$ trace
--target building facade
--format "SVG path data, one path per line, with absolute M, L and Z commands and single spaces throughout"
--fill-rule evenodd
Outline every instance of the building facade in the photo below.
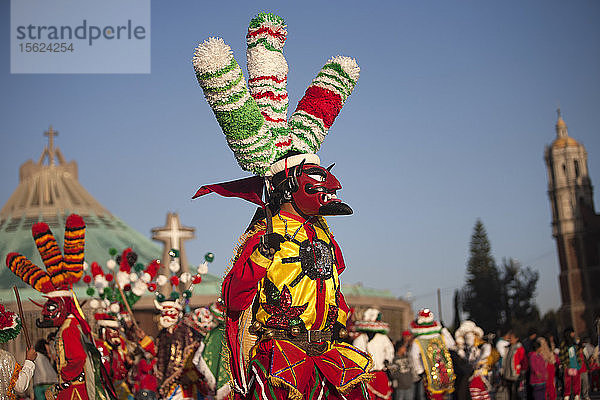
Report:
M 600 291 L 594 287 L 600 280 L 600 217 L 594 210 L 593 189 L 588 171 L 587 154 L 584 146 L 569 136 L 566 124 L 559 111 L 556 126 L 556 138 L 545 150 L 545 159 L 548 177 L 548 191 L 552 215 L 552 234 L 555 239 L 560 267 L 559 282 L 562 302 L 560 313 L 564 326 L 572 326 L 578 334 L 593 334 L 600 314 Z

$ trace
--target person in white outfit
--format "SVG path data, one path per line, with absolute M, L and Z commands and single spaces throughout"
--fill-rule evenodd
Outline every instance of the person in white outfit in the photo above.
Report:
M 32 348 L 28 348 L 26 354 L 26 358 L 22 366 L 18 363 L 13 355 L 4 350 L 0 349 L 0 400 L 16 400 L 16 394 L 25 392 L 28 388 L 35 369 L 34 361 L 38 353 Z M 20 333 L 21 327 L 21 322 L 15 313 L 5 310 L 4 306 L 0 304 L 0 343 L 5 343 L 15 338 Z
M 392 363 L 394 359 L 395 353 L 394 345 L 387 335 L 389 331 L 389 324 L 382 321 L 382 314 L 377 308 L 369 308 L 364 312 L 362 320 L 355 321 L 354 328 L 359 334 L 353 342 L 355 347 L 370 354 L 373 361 L 371 372 L 376 376 L 366 385 L 373 399 L 390 399 L 393 391 L 393 389 L 386 373 L 387 365 Z

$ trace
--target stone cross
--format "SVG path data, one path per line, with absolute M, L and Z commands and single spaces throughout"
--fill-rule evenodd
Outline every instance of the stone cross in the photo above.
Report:
M 49 137 L 48 153 L 49 163 L 51 165 L 55 165 L 54 159 L 55 155 L 54 146 L 54 136 L 58 136 L 58 131 L 53 130 L 52 124 L 51 126 L 50 124 L 49 130 L 44 132 L 44 135 Z

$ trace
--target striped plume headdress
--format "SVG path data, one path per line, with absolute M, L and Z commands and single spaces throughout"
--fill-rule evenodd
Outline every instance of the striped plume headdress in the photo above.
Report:
M 35 289 L 49 297 L 70 297 L 69 289 L 82 277 L 83 271 L 85 236 L 85 223 L 79 215 L 71 214 L 66 221 L 63 251 L 62 255 L 55 238 L 47 224 L 43 222 L 36 223 L 32 227 L 32 234 L 46 270 L 41 269 L 24 256 L 15 252 L 9 253 L 6 258 L 6 264 L 9 269 L 26 283 Z
M 287 83 L 288 66 L 283 53 L 287 32 L 283 18 L 272 14 L 262 13 L 250 21 L 247 36 L 247 64 L 249 77 L 247 85 L 240 67 L 234 58 L 230 47 L 220 38 L 209 38 L 197 47 L 193 59 L 196 76 L 240 167 L 259 176 L 268 176 L 280 169 L 273 164 L 289 155 L 300 153 L 301 157 L 296 157 L 292 165 L 288 159 L 288 168 L 304 160 L 308 163 L 319 164 L 318 151 L 328 131 L 357 82 L 359 75 L 359 67 L 353 58 L 339 56 L 333 57 L 326 63 L 309 86 L 292 115 L 287 119 L 288 102 Z

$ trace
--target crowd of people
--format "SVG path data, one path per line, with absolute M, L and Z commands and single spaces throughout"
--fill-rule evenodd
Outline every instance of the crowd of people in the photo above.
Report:
M 446 391 L 445 399 L 451 397 L 457 400 L 481 400 L 486 399 L 509 400 L 551 400 L 560 399 L 589 400 L 592 392 L 600 390 L 600 369 L 598 345 L 593 345 L 589 337 L 579 338 L 571 328 L 565 329 L 563 336 L 559 341 L 552 335 L 539 335 L 535 329 L 530 329 L 527 337 L 520 338 L 510 329 L 499 337 L 487 335 L 471 321 L 464 321 L 454 334 L 454 338 L 445 330 L 444 342 L 451 356 L 454 370 L 454 382 Z M 395 356 L 385 364 L 395 400 L 419 400 L 436 397 L 435 393 L 427 393 L 426 374 L 422 367 L 422 351 L 412 331 L 406 331 L 395 344 Z
M 487 334 L 472 321 L 463 321 L 453 334 L 434 319 L 430 310 L 421 310 L 410 326 L 393 345 L 388 336 L 389 327 L 378 308 L 368 308 L 360 318 L 351 316 L 347 341 L 372 356 L 371 378 L 366 385 L 371 399 L 399 400 L 452 399 L 461 400 L 553 400 L 558 399 L 589 400 L 591 392 L 600 390 L 600 367 L 598 349 L 586 336 L 580 340 L 572 329 L 565 329 L 562 339 L 558 341 L 551 335 L 539 335 L 533 328 L 522 340 L 510 329 L 499 337 Z M 110 397 L 121 400 L 191 398 L 226 398 L 230 392 L 228 372 L 221 361 L 222 329 L 215 342 L 211 334 L 223 319 L 222 305 L 215 303 L 208 307 L 202 307 L 185 315 L 176 308 L 176 316 L 169 312 L 174 309 L 163 308 L 160 338 L 150 338 L 127 318 L 119 320 L 103 315 L 96 315 L 98 329 L 93 338 L 110 381 Z M 61 370 L 60 348 L 57 344 L 56 332 L 52 331 L 27 351 L 25 364 L 21 367 L 10 353 L 0 351 L 3 364 L 11 367 L 0 376 L 2 390 L 11 391 L 10 395 L 2 398 L 15 399 L 27 392 L 30 400 L 44 400 L 59 382 Z M 5 325 L 0 331 L 0 337 L 4 342 L 15 337 L 20 329 L 17 315 L 1 307 L 0 313 Z M 165 353 L 168 360 L 161 371 L 157 370 L 157 362 L 165 363 Z M 213 347 L 211 358 L 204 353 L 207 346 Z M 192 341 L 186 344 L 180 339 L 188 334 Z M 183 351 L 190 344 L 192 351 Z

